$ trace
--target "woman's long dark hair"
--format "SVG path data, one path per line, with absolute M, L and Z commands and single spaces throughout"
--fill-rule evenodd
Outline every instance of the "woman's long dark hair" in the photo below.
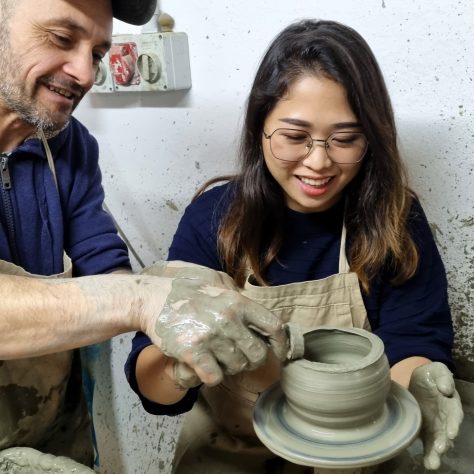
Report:
M 306 20 L 291 25 L 283 30 L 275 39 L 264 56 L 256 75 L 248 100 L 240 151 L 240 173 L 233 178 L 235 197 L 220 227 L 218 239 L 219 251 L 225 269 L 242 287 L 249 267 L 260 284 L 265 285 L 264 271 L 277 254 L 281 246 L 285 200 L 281 189 L 267 169 L 262 154 L 262 133 L 265 119 L 293 83 L 304 75 L 312 75 L 332 79 L 344 87 L 350 104 L 369 142 L 369 148 L 356 177 L 345 190 L 346 202 L 345 222 L 351 241 L 348 258 L 351 270 L 356 272 L 364 290 L 369 291 L 369 282 L 385 264 L 389 263 L 393 276 L 392 284 L 400 284 L 415 273 L 418 262 L 418 252 L 406 226 L 413 195 L 406 185 L 406 174 L 399 155 L 394 117 L 390 100 L 382 74 L 370 47 L 356 31 L 337 22 Z

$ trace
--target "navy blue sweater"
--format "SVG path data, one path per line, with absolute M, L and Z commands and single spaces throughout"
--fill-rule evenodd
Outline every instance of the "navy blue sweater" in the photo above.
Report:
M 28 139 L 7 157 L 3 157 L 3 168 L 0 192 L 0 259 L 12 262 L 35 274 L 50 275 L 63 271 L 63 248 L 73 261 L 73 276 L 107 273 L 119 268 L 131 268 L 126 247 L 118 236 L 110 216 L 102 210 L 104 195 L 98 161 L 98 148 L 96 140 L 90 135 L 86 128 L 73 118 L 68 126 L 55 137 L 48 141 L 53 156 L 58 182 L 59 194 L 48 165 L 43 145 L 39 139 Z M 11 189 L 6 189 L 7 169 L 10 177 Z
M 448 303 L 445 270 L 424 213 L 419 203 L 415 200 L 408 227 L 420 251 L 420 264 L 416 275 L 401 286 L 395 287 L 389 283 L 390 277 L 382 271 L 372 282 L 369 295 L 362 294 L 372 330 L 383 340 L 390 366 L 410 356 L 424 356 L 432 360 L 443 362 L 452 368 L 451 352 L 453 339 L 451 317 Z M 287 209 L 286 216 L 284 245 L 265 275 L 272 285 L 277 285 L 323 278 L 337 273 L 343 216 L 343 205 L 339 204 L 325 212 L 305 214 Z M 188 206 L 176 232 L 168 256 L 168 260 L 181 260 L 203 265 L 218 270 L 223 270 L 217 251 L 217 229 L 230 201 L 230 184 L 225 184 L 209 190 Z M 151 413 L 173 415 L 190 409 L 197 396 L 197 390 L 190 390 L 184 399 L 178 404 L 167 406 L 152 403 L 140 394 L 135 377 L 136 358 L 142 349 L 151 343 L 143 333 L 136 334 L 126 368 L 126 372 L 131 386 L 139 395 L 145 409 Z M 346 244 L 350 246 L 350 235 Z

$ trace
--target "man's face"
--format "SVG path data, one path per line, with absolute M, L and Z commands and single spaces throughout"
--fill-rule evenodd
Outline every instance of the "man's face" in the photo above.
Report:
M 12 112 L 25 124 L 48 131 L 60 130 L 67 123 L 73 111 L 84 95 L 93 85 L 96 71 L 100 61 L 107 51 L 110 45 L 112 31 L 112 13 L 110 0 L 18 0 L 14 0 L 11 15 L 5 20 L 0 17 L 0 70 L 2 74 L 0 81 L 0 111 Z

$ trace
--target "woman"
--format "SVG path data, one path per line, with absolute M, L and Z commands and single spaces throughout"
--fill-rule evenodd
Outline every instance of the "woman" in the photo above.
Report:
M 186 210 L 169 250 L 169 260 L 184 260 L 228 273 L 246 296 L 268 307 L 284 321 L 291 321 L 309 328 L 321 325 L 352 326 L 373 330 L 384 342 L 393 380 L 408 387 L 413 370 L 436 360 L 452 368 L 451 351 L 453 337 L 444 268 L 422 208 L 407 184 L 397 145 L 396 129 L 391 104 L 380 69 L 367 43 L 357 32 L 336 22 L 309 20 L 290 25 L 276 37 L 261 62 L 249 97 L 240 152 L 240 172 L 226 183 L 201 193 Z M 178 446 L 175 471 L 182 472 L 225 472 L 303 472 L 288 462 L 284 468 L 257 440 L 251 424 L 252 407 L 259 393 L 278 379 L 279 361 L 271 356 L 263 367 L 230 375 L 217 387 L 203 386 L 193 410 L 187 416 Z M 174 361 L 161 354 L 142 333 L 136 335 L 127 368 L 130 382 L 148 411 L 159 414 L 177 414 L 191 409 L 198 395 L 198 388 L 186 390 L 176 386 Z

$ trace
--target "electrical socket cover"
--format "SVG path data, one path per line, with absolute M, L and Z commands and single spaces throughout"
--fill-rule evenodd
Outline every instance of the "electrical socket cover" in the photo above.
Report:
M 167 91 L 191 88 L 191 78 L 188 41 L 186 33 L 164 32 L 151 32 L 138 35 L 114 35 L 112 46 L 107 58 L 103 59 L 103 65 L 107 67 L 106 82 L 109 78 L 112 82 L 112 90 L 110 90 L 110 83 L 96 83 L 91 92 L 130 92 L 153 91 Z M 98 79 L 103 77 L 98 73 Z

